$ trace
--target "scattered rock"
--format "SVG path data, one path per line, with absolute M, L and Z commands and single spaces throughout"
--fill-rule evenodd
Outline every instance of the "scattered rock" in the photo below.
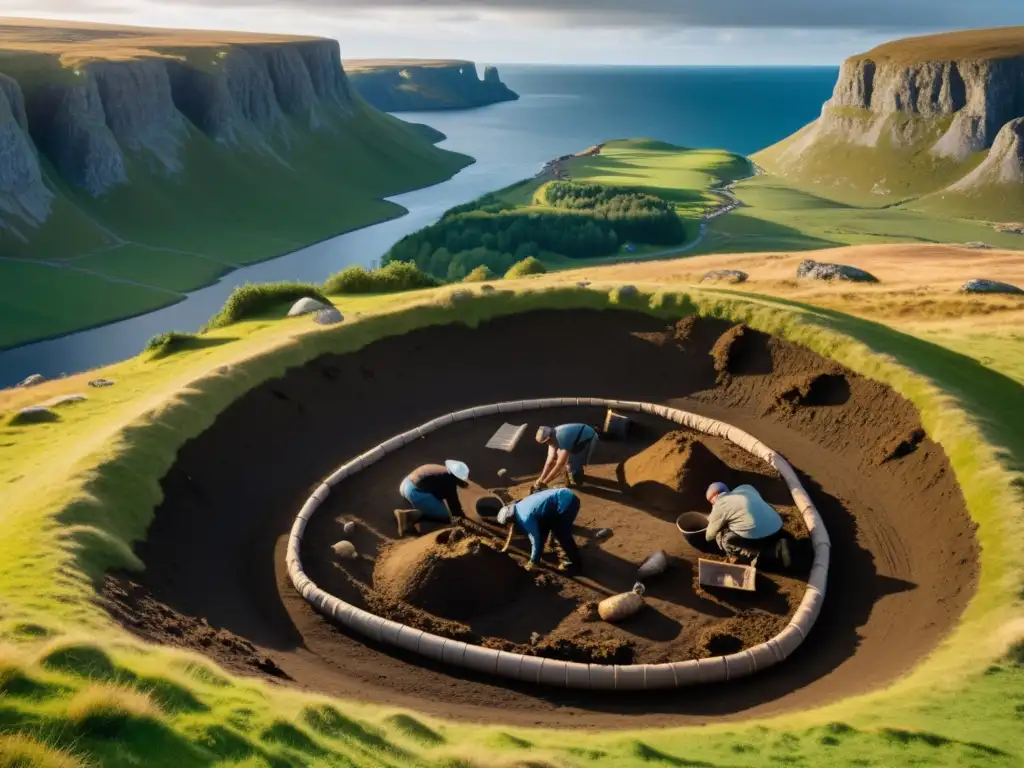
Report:
M 1009 223 L 1005 223 L 992 225 L 996 231 L 1004 233 L 1024 235 L 1024 224 L 1013 222 Z
M 494 286 L 489 284 L 482 284 L 480 287 L 481 292 L 487 293 L 491 293 L 496 290 Z
M 329 325 L 342 322 L 344 318 L 341 312 L 337 308 L 329 307 L 317 311 L 314 316 L 314 320 L 317 324 L 324 325 Z
M 497 471 L 497 475 L 500 477 L 505 477 L 507 474 L 507 469 L 505 468 L 501 468 Z
M 580 281 L 576 283 L 577 287 L 584 288 L 588 287 L 591 284 L 590 281 Z
M 59 417 L 56 413 L 46 407 L 38 406 L 32 406 L 19 410 L 10 420 L 10 425 L 15 426 L 43 423 L 49 423 L 58 421 Z
M 749 277 L 748 273 L 740 270 L 730 269 L 724 269 L 720 270 L 713 270 L 708 272 L 701 278 L 701 282 L 724 282 L 736 284 L 745 282 Z
M 602 528 L 596 531 L 595 536 L 599 539 L 604 539 L 610 537 L 612 534 L 612 530 L 609 528 Z
M 343 528 L 343 532 L 347 535 L 351 535 L 356 530 L 356 525 L 354 521 L 349 521 L 344 524 Z
M 305 297 L 298 300 L 293 304 L 288 313 L 289 317 L 299 316 L 328 309 L 328 305 L 316 299 Z
M 455 303 L 473 298 L 473 294 L 472 291 L 464 289 L 459 289 L 451 292 L 448 296 L 448 300 L 453 303 Z
M 332 547 L 333 552 L 340 558 L 347 559 L 355 559 L 358 555 L 354 545 L 345 539 L 334 544 Z
M 964 244 L 966 248 L 973 249 L 991 249 L 993 246 L 981 241 L 971 241 Z
M 22 388 L 35 386 L 45 381 L 45 377 L 40 374 L 34 374 L 29 376 L 16 386 Z
M 40 407 L 48 408 L 57 407 L 84 401 L 88 399 L 84 394 L 69 394 L 55 397 L 40 404 Z
M 796 274 L 797 278 L 804 278 L 831 281 L 836 280 L 855 282 L 875 283 L 879 282 L 878 278 L 863 270 L 847 265 L 824 263 L 808 259 L 801 261 L 797 268 Z
M 231 368 L 227 365 L 222 365 L 217 368 L 216 371 L 219 374 L 223 375 L 228 373 Z
M 89 387 L 98 388 L 102 388 L 112 386 L 116 383 L 112 380 L 103 378 L 98 378 L 89 381 L 88 384 Z
M 1006 294 L 1019 295 L 1024 294 L 1024 290 L 1018 287 L 1008 283 L 985 279 L 970 279 L 960 288 L 960 292 L 967 293 Z
M 666 554 L 663 550 L 658 550 L 646 559 L 639 568 L 637 574 L 637 579 L 645 579 L 662 573 L 668 567 L 668 559 Z

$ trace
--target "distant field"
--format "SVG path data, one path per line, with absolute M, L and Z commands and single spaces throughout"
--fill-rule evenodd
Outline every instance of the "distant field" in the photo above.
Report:
M 426 68 L 442 68 L 461 65 L 471 65 L 475 66 L 472 62 L 463 60 L 410 59 L 343 59 L 343 65 L 346 71 L 351 72 L 367 71 L 381 69 L 391 69 L 408 66 Z

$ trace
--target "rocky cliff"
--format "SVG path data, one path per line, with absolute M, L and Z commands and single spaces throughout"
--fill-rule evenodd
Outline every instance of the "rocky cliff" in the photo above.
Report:
M 357 92 L 373 106 L 387 112 L 465 109 L 519 99 L 518 95 L 502 83 L 497 67 L 485 66 L 483 79 L 479 79 L 476 64 L 466 61 L 435 62 L 431 61 L 364 61 L 354 60 L 344 62 L 348 76 Z
M 42 201 L 47 198 L 35 150 L 43 155 L 66 182 L 97 197 L 131 181 L 126 155 L 141 156 L 148 171 L 154 165 L 171 174 L 181 171 L 183 145 L 191 129 L 227 145 L 247 140 L 258 143 L 287 137 L 291 117 L 311 127 L 322 126 L 324 114 L 343 115 L 353 112 L 353 97 L 343 71 L 338 44 L 327 39 L 290 42 L 203 46 L 187 50 L 152 48 L 146 56 L 120 60 L 87 61 L 70 67 L 54 56 L 33 59 L 31 67 L 12 56 L 0 58 L 0 205 L 12 211 L 18 207 L 32 218 L 46 217 Z
M 898 41 L 844 61 L 831 98 L 824 105 L 819 119 L 795 135 L 757 155 L 758 162 L 773 172 L 843 191 L 868 193 L 881 197 L 917 197 L 955 183 L 967 176 L 991 148 L 1007 125 L 1024 114 L 1024 28 L 961 33 Z

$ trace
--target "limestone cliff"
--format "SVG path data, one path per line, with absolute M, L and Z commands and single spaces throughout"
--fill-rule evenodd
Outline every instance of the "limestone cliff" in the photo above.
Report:
M 497 67 L 485 66 L 483 79 L 479 79 L 475 63 L 466 61 L 354 61 L 345 62 L 346 70 L 353 86 L 361 96 L 378 109 L 389 112 L 467 109 L 518 99 L 518 95 L 502 83 Z
M 353 97 L 343 71 L 337 41 L 305 40 L 292 42 L 240 44 L 198 47 L 188 50 L 154 48 L 139 57 L 117 60 L 88 60 L 70 67 L 55 57 L 36 57 L 29 67 L 14 57 L 0 59 L 0 136 L 0 188 L 7 199 L 12 188 L 38 187 L 39 171 L 32 144 L 46 157 L 65 181 L 98 196 L 130 181 L 126 152 L 144 159 L 148 170 L 155 163 L 167 173 L 178 173 L 182 165 L 182 147 L 191 129 L 227 144 L 287 137 L 287 118 L 296 118 L 312 128 L 322 125 L 322 114 L 344 115 L 352 113 Z M 31 210 L 41 213 L 38 203 Z
M 788 139 L 756 155 L 757 162 L 769 170 L 805 183 L 828 186 L 838 192 L 868 193 L 881 197 L 909 198 L 924 195 L 955 183 L 970 172 L 993 146 L 1004 127 L 1024 113 L 1024 28 L 955 33 L 893 42 L 844 61 L 831 98 L 824 105 L 819 119 Z
M 32 224 L 40 222 L 48 216 L 52 199 L 52 195 L 43 183 L 41 172 L 33 145 L 26 132 L 27 122 L 22 94 L 18 84 L 12 79 L 0 74 L 0 209 Z

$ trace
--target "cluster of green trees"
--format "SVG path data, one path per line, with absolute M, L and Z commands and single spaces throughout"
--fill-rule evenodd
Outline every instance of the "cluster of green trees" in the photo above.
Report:
M 500 275 L 522 260 L 548 252 L 575 259 L 613 255 L 626 242 L 668 246 L 683 242 L 687 236 L 684 226 L 671 204 L 657 197 L 632 190 L 571 181 L 549 183 L 545 194 L 549 209 L 520 208 L 491 194 L 447 211 L 440 221 L 402 239 L 385 256 L 385 262 L 412 262 L 431 275 L 447 281 L 462 280 L 480 266 Z

